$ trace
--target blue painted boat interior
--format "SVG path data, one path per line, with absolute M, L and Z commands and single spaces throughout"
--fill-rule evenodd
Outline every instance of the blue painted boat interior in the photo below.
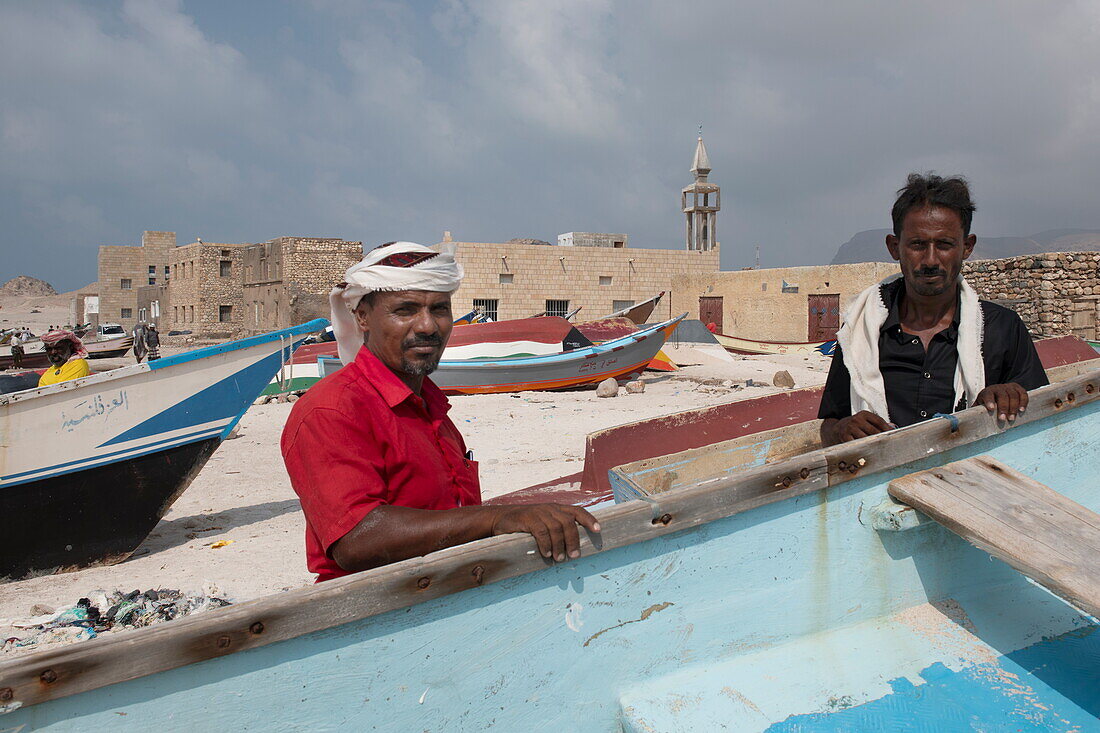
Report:
M 151 369 L 161 369 L 178 364 L 185 363 L 217 354 L 225 353 L 257 345 L 281 340 L 286 342 L 296 336 L 303 336 L 317 332 L 329 326 L 329 321 L 325 319 L 315 319 L 306 323 L 242 339 L 231 341 L 224 344 L 212 345 L 165 357 L 148 363 Z
M 647 731 L 1100 731 L 1100 639 L 1095 621 L 932 521 L 898 532 L 876 531 L 868 521 L 869 510 L 884 500 L 889 479 L 977 454 L 992 456 L 1094 510 L 1100 507 L 1095 447 L 1100 436 L 1100 402 L 1093 402 L 893 470 L 868 474 L 819 492 L 795 496 L 709 523 L 330 629 L 0 715 L 0 728 L 148 730 L 151 721 L 171 721 L 175 727 L 210 726 L 213 710 L 220 730 L 315 729 L 450 731 L 480 730 Z

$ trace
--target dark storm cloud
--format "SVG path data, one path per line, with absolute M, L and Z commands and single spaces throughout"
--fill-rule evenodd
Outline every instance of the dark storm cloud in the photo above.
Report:
M 375 243 L 404 237 L 434 243 L 445 228 L 465 240 L 500 241 L 517 235 L 551 239 L 568 230 L 625 231 L 638 246 L 681 247 L 678 189 L 686 184 L 696 125 L 701 121 L 724 206 L 718 225 L 725 268 L 749 265 L 759 244 L 764 265 L 824 263 L 855 231 L 885 226 L 893 192 L 913 168 L 968 174 L 978 197 L 977 234 L 1028 234 L 1045 228 L 1100 225 L 1094 207 L 1100 146 L 1095 137 L 1100 90 L 1093 73 L 1100 60 L 1100 14 L 1089 3 L 819 3 L 515 2 L 365 3 L 318 0 L 310 5 L 145 2 L 99 3 L 5 3 L 0 8 L 0 209 L 5 221 L 0 279 L 27 272 L 72 288 L 93 279 L 96 244 L 136 242 L 142 229 L 175 229 L 183 240 L 254 241 L 284 234 L 339 236 Z

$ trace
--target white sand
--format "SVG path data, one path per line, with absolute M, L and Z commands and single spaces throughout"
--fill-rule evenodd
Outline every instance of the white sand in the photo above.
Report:
M 281 460 L 278 438 L 292 405 L 275 403 L 252 407 L 241 420 L 238 437 L 225 442 L 132 558 L 118 565 L 0 584 L 0 634 L 8 635 L 3 619 L 26 618 L 32 604 L 67 605 L 97 589 L 200 588 L 207 580 L 215 583 L 235 602 L 313 582 L 305 567 L 303 541 L 304 521 Z M 830 360 L 821 356 L 727 358 L 721 354 L 679 352 L 679 358 L 703 362 L 668 374 L 645 373 L 646 393 L 598 399 L 594 390 L 452 397 L 452 416 L 480 464 L 483 495 L 487 498 L 582 471 L 586 434 L 600 429 L 673 412 L 781 392 L 770 384 L 776 369 L 788 369 L 799 387 L 823 384 Z M 769 386 L 734 388 L 714 381 L 751 379 Z M 222 539 L 233 543 L 215 550 L 210 544 Z

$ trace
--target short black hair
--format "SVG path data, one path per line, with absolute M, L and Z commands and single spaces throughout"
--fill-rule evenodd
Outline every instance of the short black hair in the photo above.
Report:
M 893 230 L 895 236 L 900 236 L 904 220 L 910 211 L 928 206 L 942 207 L 956 212 L 960 218 L 965 235 L 969 237 L 973 215 L 976 207 L 971 198 L 968 181 L 960 176 L 942 177 L 931 171 L 925 174 L 909 173 L 905 186 L 898 190 L 898 197 L 892 209 Z

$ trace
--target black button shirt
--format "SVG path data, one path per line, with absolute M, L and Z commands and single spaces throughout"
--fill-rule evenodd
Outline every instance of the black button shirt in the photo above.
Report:
M 958 405 L 954 404 L 954 378 L 957 362 L 958 314 L 950 326 L 932 337 L 927 352 L 919 337 L 904 332 L 900 325 L 899 308 L 904 286 L 903 280 L 899 279 L 885 286 L 883 296 L 889 307 L 889 314 L 880 331 L 879 346 L 879 363 L 884 382 L 890 421 L 901 427 L 928 419 L 939 413 L 950 413 L 967 406 L 964 397 Z M 1015 382 L 1029 390 L 1048 384 L 1047 377 L 1025 326 L 1015 311 L 981 300 L 984 323 L 982 350 L 987 385 Z M 851 415 L 850 377 L 839 345 L 834 354 L 818 414 L 819 418 L 842 418 Z

